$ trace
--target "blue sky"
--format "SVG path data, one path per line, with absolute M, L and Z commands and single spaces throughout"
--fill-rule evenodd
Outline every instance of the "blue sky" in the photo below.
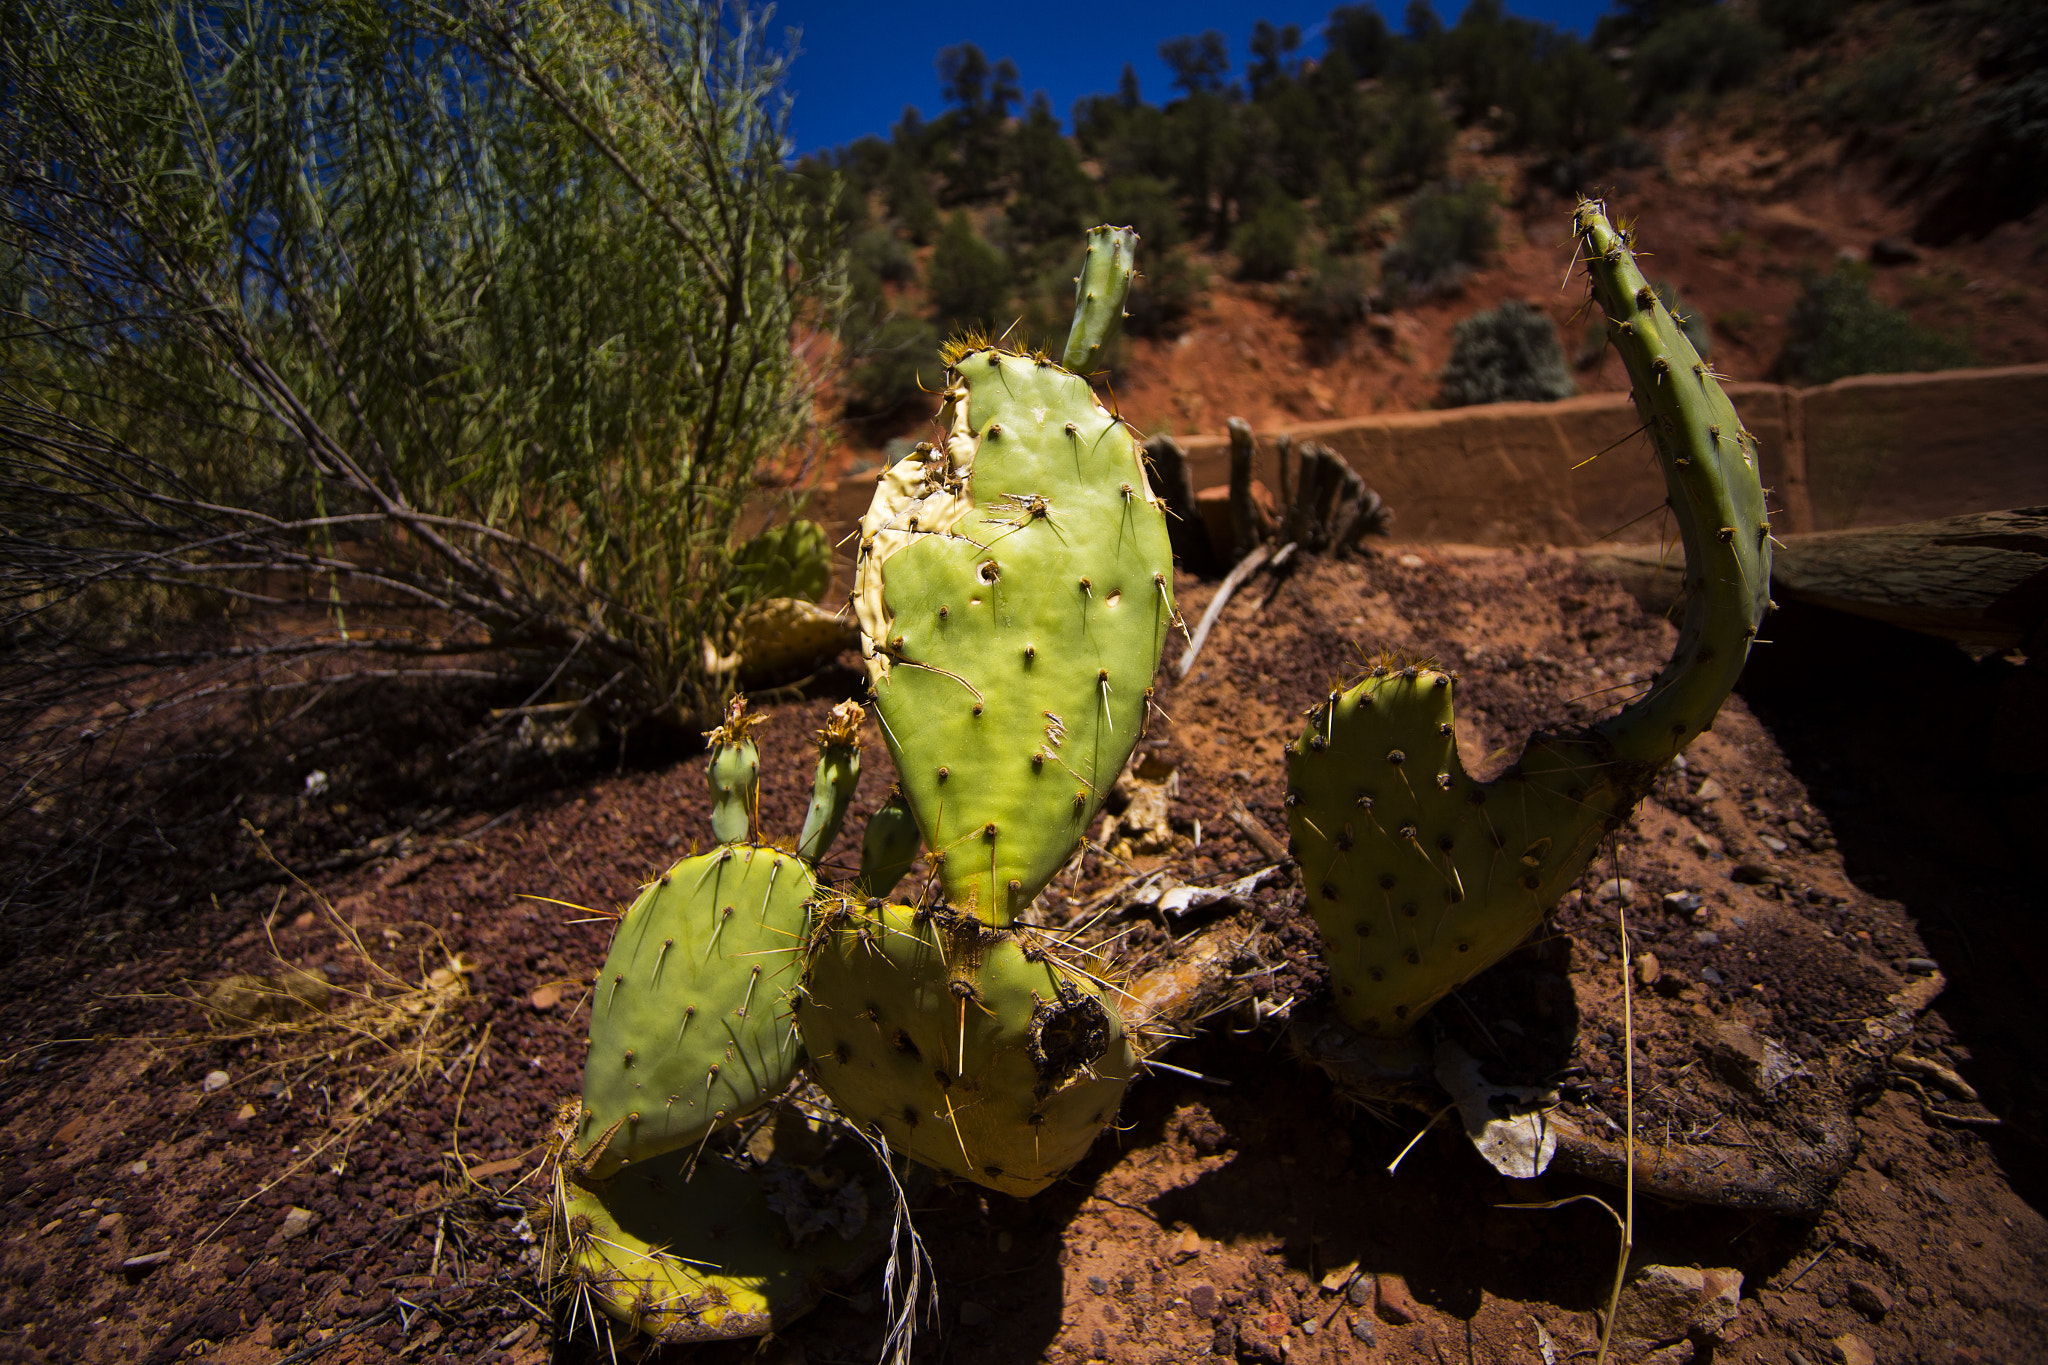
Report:
M 856 0 L 783 0 L 775 6 L 774 26 L 801 28 L 801 51 L 791 72 L 793 141 L 798 153 L 839 145 L 871 132 L 886 137 L 907 104 L 918 106 L 928 118 L 943 108 L 933 61 L 941 47 L 973 41 L 993 59 L 1009 56 L 1017 63 L 1025 96 L 1043 88 L 1064 122 L 1076 98 L 1114 90 L 1124 62 L 1136 66 L 1145 98 L 1161 103 L 1171 94 L 1168 75 L 1156 52 L 1161 40 L 1214 28 L 1229 39 L 1234 70 L 1242 70 L 1250 31 L 1259 18 L 1302 26 L 1306 53 L 1320 52 L 1319 25 L 1337 0 L 1309 3 L 1275 0 L 1249 4 L 1209 0 L 1117 0 L 1113 3 L 1043 0 L 1003 6 L 903 0 L 893 3 L 860 3 Z M 1509 12 L 1584 34 L 1607 5 L 1604 0 L 1507 0 Z M 1381 0 L 1379 7 L 1397 29 L 1406 0 Z M 1438 11 L 1448 25 L 1462 12 L 1462 0 L 1439 0 Z

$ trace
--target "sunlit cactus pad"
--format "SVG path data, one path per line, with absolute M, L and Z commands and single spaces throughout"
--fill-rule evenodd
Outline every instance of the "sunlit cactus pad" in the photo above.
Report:
M 969 915 L 844 903 L 823 913 L 798 1012 L 818 1081 L 850 1120 L 877 1128 L 890 1147 L 944 1171 L 1020 1197 L 1037 1193 L 1079 1160 L 1114 1114 L 1137 1062 L 1118 1010 L 1103 987 L 1014 931 L 994 929 Z

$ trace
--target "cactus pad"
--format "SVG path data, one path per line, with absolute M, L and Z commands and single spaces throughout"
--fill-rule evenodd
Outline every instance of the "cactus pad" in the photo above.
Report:
M 1604 837 L 1631 814 L 1659 769 L 1711 723 L 1741 669 L 1769 601 L 1769 527 L 1757 473 L 1756 444 L 1678 324 L 1637 271 L 1624 239 L 1594 205 L 1582 204 L 1576 221 L 1595 291 L 1634 382 L 1634 396 L 1663 473 L 1687 554 L 1686 613 L 1674 657 L 1645 692 L 1612 717 L 1574 734 L 1535 734 L 1513 766 L 1491 783 L 1476 783 L 1463 771 L 1455 750 L 1451 675 L 1428 667 L 1380 665 L 1352 688 L 1332 692 L 1288 750 L 1288 819 L 1312 911 L 1323 934 L 1340 1015 L 1356 1029 L 1382 1037 L 1402 1033 L 1444 994 L 1519 945 L 1583 871 Z
M 884 734 L 950 903 L 997 925 L 1009 924 L 1065 863 L 1141 735 L 1164 636 L 1175 619 L 1167 527 L 1128 429 L 1100 405 L 1085 380 L 1047 359 L 969 343 L 949 345 L 942 443 L 924 446 L 887 471 L 863 523 L 855 602 Z
M 802 1168 L 780 1158 L 744 1170 L 717 1156 L 680 1150 L 639 1163 L 596 1191 L 562 1181 L 557 1191 L 559 1271 L 569 1290 L 622 1325 L 645 1332 L 661 1344 L 750 1337 L 787 1324 L 810 1309 L 822 1294 L 879 1253 L 890 1229 L 891 1186 L 866 1150 L 843 1142 L 839 1148 Z M 790 1207 L 790 1196 L 827 1205 L 823 1220 Z M 589 1309 L 572 1301 L 571 1321 Z
M 822 913 L 798 1011 L 816 1077 L 846 1116 L 879 1129 L 891 1147 L 941 1170 L 1020 1197 L 1036 1193 L 1078 1161 L 1114 1113 L 1137 1062 L 1117 1009 L 1100 986 L 1006 930 L 993 929 L 970 915 L 840 903 Z
M 621 921 L 591 999 L 591 1047 L 584 1072 L 584 1109 L 577 1137 L 579 1160 L 588 1177 L 605 1180 L 626 1164 L 700 1142 L 714 1124 L 753 1110 L 786 1087 L 803 1057 L 793 1033 L 788 997 L 798 983 L 801 941 L 815 884 L 803 860 L 767 847 L 727 846 L 680 862 L 643 890 Z

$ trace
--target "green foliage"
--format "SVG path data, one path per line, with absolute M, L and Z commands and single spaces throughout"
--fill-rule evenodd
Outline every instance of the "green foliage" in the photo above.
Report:
M 1008 57 L 992 63 L 973 42 L 942 48 L 935 63 L 944 99 L 951 106 L 933 129 L 931 146 L 947 187 L 949 202 L 976 202 L 990 198 L 996 191 L 1003 168 L 1004 131 L 1011 107 L 1021 100 L 1017 68 Z
M 1631 75 L 1639 114 L 1652 120 L 1670 115 L 1681 96 L 1694 91 L 1718 94 L 1750 84 L 1777 55 L 1778 45 L 1772 34 L 1738 11 L 1719 4 L 1685 11 L 1659 26 L 1644 38 L 1631 57 Z
M 1258 281 L 1279 280 L 1293 269 L 1297 261 L 1300 239 L 1307 222 L 1307 213 L 1297 200 L 1275 194 L 1268 198 L 1239 226 L 1232 239 L 1232 249 L 1239 261 L 1239 273 L 1243 278 Z
M 1134 227 L 1149 253 L 1162 253 L 1184 240 L 1186 235 L 1171 186 L 1156 177 L 1145 175 L 1128 175 L 1109 180 L 1101 194 L 1105 222 Z
M 1388 66 L 1396 45 L 1396 40 L 1376 7 L 1370 4 L 1338 5 L 1330 11 L 1323 30 L 1329 54 L 1341 53 L 1347 60 L 1355 76 L 1360 79 L 1377 79 Z
M 14 288 L 35 300 L 0 352 L 0 423 L 35 470 L 21 497 L 62 497 L 62 515 L 99 559 L 92 576 L 244 588 L 248 569 L 332 612 L 339 630 L 381 616 L 391 628 L 346 636 L 364 654 L 417 639 L 389 605 L 396 598 L 432 611 L 441 653 L 489 652 L 492 667 L 606 690 L 613 721 L 691 726 L 716 713 L 729 682 L 704 664 L 731 634 L 728 544 L 757 462 L 803 429 L 810 379 L 788 341 L 800 317 L 832 323 L 841 262 L 835 234 L 855 209 L 825 177 L 812 200 L 782 164 L 781 59 L 688 0 L 621 9 L 587 0 L 517 12 L 494 2 L 454 10 L 407 0 L 363 8 L 275 2 L 234 9 L 62 0 L 9 10 L 5 31 L 11 175 L 0 232 Z M 360 552 L 334 553 L 337 534 L 362 535 Z
M 1760 23 L 1794 46 L 1806 46 L 1818 42 L 1833 32 L 1849 0 L 1757 0 L 1756 16 Z
M 1482 262 L 1496 243 L 1495 195 L 1489 186 L 1447 182 L 1425 188 L 1410 200 L 1403 235 L 1382 254 L 1382 278 L 1397 291 L 1425 293 L 1457 283 L 1469 268 Z
M 975 327 L 991 334 L 1001 331 L 1006 322 L 1013 274 L 1005 255 L 981 236 L 963 210 L 951 214 L 928 262 L 926 283 L 934 321 L 947 336 Z
M 813 602 L 821 600 L 829 586 L 832 569 L 830 543 L 823 528 L 816 522 L 798 517 L 762 531 L 741 545 L 734 555 L 733 578 L 742 588 L 744 602 L 774 598 L 797 598 Z
M 886 420 L 914 411 L 930 412 L 925 395 L 936 392 L 941 368 L 933 358 L 941 339 L 938 328 L 926 320 L 893 314 L 858 349 L 859 358 L 849 371 L 844 406 L 849 416 Z
M 1552 401 L 1571 396 L 1575 391 L 1555 327 L 1548 315 L 1524 301 L 1507 301 L 1495 309 L 1469 316 L 1454 325 L 1452 352 L 1440 379 L 1439 407 L 1455 407 L 1506 401 Z
M 1199 35 L 1183 35 L 1161 42 L 1158 53 L 1172 73 L 1174 86 L 1190 96 L 1221 94 L 1230 67 L 1227 40 L 1219 31 L 1209 30 Z
M 1620 136 L 1625 129 L 1630 97 L 1622 78 L 1604 61 L 1579 43 L 1568 39 L 1558 43 L 1515 84 L 1504 101 L 1511 144 L 1563 159 L 1575 158 Z
M 1035 244 L 1070 240 L 1073 234 L 1084 231 L 1099 218 L 1095 185 L 1085 172 L 1073 146 L 1061 132 L 1058 121 L 1041 95 L 1011 142 L 1009 152 L 1014 190 L 1006 214 L 1025 241 Z
M 1288 288 L 1283 298 L 1283 306 L 1309 336 L 1325 351 L 1335 350 L 1352 328 L 1364 322 L 1370 311 L 1371 278 L 1365 265 L 1355 258 L 1318 252 L 1311 257 L 1300 279 Z
M 1375 160 L 1377 177 L 1396 190 L 1410 189 L 1441 176 L 1448 164 L 1449 152 L 1455 129 L 1430 90 L 1410 87 L 1398 92 L 1386 113 L 1385 133 L 1379 142 Z
M 1970 364 L 1972 357 L 1968 346 L 1925 328 L 1871 295 L 1866 268 L 1848 267 L 1810 281 L 1787 319 L 1787 340 L 1778 365 L 1787 376 L 1813 385 L 1856 374 L 1930 370 Z
M 1126 304 L 1125 332 L 1138 337 L 1171 337 L 1179 334 L 1187 318 L 1208 292 L 1211 283 L 1206 268 L 1184 249 L 1151 255 L 1149 268 L 1138 276 Z
M 1374 207 L 1374 195 L 1369 184 L 1332 173 L 1326 175 L 1317 198 L 1315 217 L 1330 250 L 1339 253 L 1350 253 L 1363 249 L 1371 239 L 1364 220 Z

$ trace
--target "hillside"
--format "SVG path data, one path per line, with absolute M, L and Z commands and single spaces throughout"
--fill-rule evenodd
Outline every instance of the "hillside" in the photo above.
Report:
M 910 385 L 939 378 L 928 347 L 941 332 L 972 324 L 1028 342 L 1047 341 L 1060 313 L 1067 234 L 1042 224 L 1040 208 L 1136 221 L 1147 237 L 1130 335 L 1108 380 L 1123 414 L 1146 432 L 1215 432 L 1233 414 L 1262 425 L 1437 406 L 1454 323 L 1510 299 L 1530 302 L 1551 319 L 1577 392 L 1623 389 L 1627 382 L 1583 312 L 1583 286 L 1566 280 L 1571 207 L 1578 192 L 1603 197 L 1638 226 L 1655 275 L 1701 323 L 1716 367 L 1729 378 L 1816 382 L 1851 372 L 2048 360 L 2048 324 L 2035 306 L 2048 284 L 2048 212 L 2020 197 L 1986 198 L 1982 145 L 1994 94 L 2023 105 L 2041 78 L 2010 56 L 2041 23 L 1991 6 L 1843 6 L 1829 31 L 1799 43 L 1781 35 L 1748 69 L 1659 102 L 1644 91 L 1660 35 L 1703 12 L 1679 6 L 1637 44 L 1584 47 L 1479 5 L 1437 37 L 1392 37 L 1377 78 L 1352 81 L 1336 10 L 1327 53 L 1239 87 L 1198 86 L 1158 111 L 1125 93 L 1076 106 L 1076 138 L 1056 140 L 1043 105 L 992 130 L 986 81 L 980 105 L 840 151 L 838 212 L 853 244 L 853 303 L 827 408 L 838 419 L 833 474 L 874 463 L 892 438 L 918 439 L 933 404 Z M 1559 140 L 1525 104 L 1550 89 L 1561 50 L 1594 63 L 1613 100 L 1606 122 Z M 1360 145 L 1348 154 L 1324 139 L 1315 170 L 1295 165 L 1285 133 L 1289 96 L 1344 104 L 1325 120 L 1356 118 Z M 1157 129 L 1192 124 L 1201 101 L 1248 130 L 1223 172 L 1192 170 Z M 967 138 L 977 116 L 1000 174 L 966 188 L 946 140 Z M 1455 55 L 1492 44 L 1497 103 L 1470 109 L 1474 71 Z M 1419 153 L 1402 141 L 1404 111 L 1419 108 L 1437 147 Z

